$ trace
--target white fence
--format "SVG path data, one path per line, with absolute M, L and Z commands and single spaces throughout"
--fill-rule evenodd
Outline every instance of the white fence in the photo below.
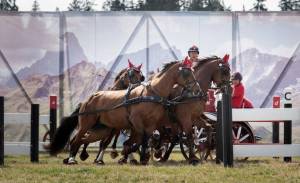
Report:
M 292 121 L 292 125 L 296 121 L 300 121 L 300 108 L 255 108 L 253 109 L 232 109 L 232 121 L 245 121 L 262 122 L 285 121 Z M 279 156 L 300 156 L 300 144 L 241 144 L 237 145 L 233 145 L 233 157 L 241 157 L 262 156 L 272 156 L 270 157 Z
M 29 155 L 30 153 L 30 142 L 4 142 L 4 154 L 7 155 Z M 4 113 L 4 124 L 30 124 L 31 118 L 31 114 L 29 113 Z M 48 115 L 40 115 L 39 118 L 39 124 L 42 125 L 49 125 L 49 121 L 50 116 Z M 39 151 L 43 151 L 43 142 L 40 142 L 39 145 Z

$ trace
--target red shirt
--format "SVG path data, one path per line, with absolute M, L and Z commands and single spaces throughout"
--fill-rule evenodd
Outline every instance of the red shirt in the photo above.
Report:
M 242 83 L 239 84 L 235 86 L 233 86 L 232 97 L 232 108 L 241 108 L 242 106 L 243 101 L 244 97 L 244 87 Z

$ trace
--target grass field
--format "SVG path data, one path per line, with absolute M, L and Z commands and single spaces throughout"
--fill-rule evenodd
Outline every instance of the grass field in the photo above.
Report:
M 284 163 L 281 158 L 278 160 L 270 158 L 251 158 L 245 162 L 235 161 L 234 168 L 225 168 L 221 165 L 217 165 L 213 162 L 206 162 L 197 166 L 188 165 L 183 159 L 182 155 L 178 153 L 173 153 L 169 162 L 163 164 L 152 162 L 147 166 L 118 165 L 115 160 L 110 159 L 109 155 L 105 155 L 106 166 L 97 166 L 92 163 L 95 155 L 93 153 L 87 161 L 83 162 L 78 159 L 78 165 L 63 165 L 62 161 L 67 155 L 62 153 L 57 157 L 50 157 L 46 154 L 40 154 L 40 159 L 39 163 L 30 163 L 29 156 L 5 156 L 5 166 L 0 168 L 0 182 L 9 182 L 13 183 L 22 182 L 91 182 L 169 182 L 168 183 L 178 182 L 182 183 L 187 182 L 228 182 L 233 183 L 237 182 L 241 183 L 248 182 L 270 182 L 274 183 L 283 182 L 300 182 L 300 158 L 294 159 L 292 163 Z

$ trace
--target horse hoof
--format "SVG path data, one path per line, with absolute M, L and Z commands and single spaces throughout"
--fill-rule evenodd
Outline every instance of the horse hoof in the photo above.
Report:
M 125 158 L 121 158 L 118 162 L 120 165 L 127 164 L 127 159 Z
M 158 159 L 162 157 L 162 151 L 157 151 L 159 152 L 155 152 L 154 155 L 155 158 Z
M 138 165 L 138 161 L 136 159 L 132 159 L 131 161 L 130 159 L 130 164 L 133 165 Z
M 97 160 L 99 161 L 96 160 L 93 162 L 97 165 L 102 165 L 100 166 L 105 165 L 104 161 L 102 160 Z
M 80 155 L 80 159 L 83 161 L 85 161 L 89 156 L 90 155 L 86 152 L 82 152 Z
M 148 163 L 148 161 L 143 161 L 139 162 L 142 163 L 140 164 L 146 166 Z
M 190 163 L 191 165 L 195 166 L 199 164 L 199 160 L 193 159 L 195 160 L 191 160 Z
M 113 150 L 110 154 L 111 158 L 114 159 L 117 157 L 118 157 L 119 154 L 118 153 L 116 150 Z
M 73 158 L 67 158 L 63 160 L 63 163 L 67 165 L 72 165 L 77 164 L 77 161 Z

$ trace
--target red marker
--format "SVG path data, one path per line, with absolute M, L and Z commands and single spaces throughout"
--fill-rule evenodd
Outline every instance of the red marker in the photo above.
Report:
M 280 96 L 274 96 L 273 99 L 273 108 L 280 108 Z
M 57 109 L 57 96 L 50 96 L 50 109 Z

